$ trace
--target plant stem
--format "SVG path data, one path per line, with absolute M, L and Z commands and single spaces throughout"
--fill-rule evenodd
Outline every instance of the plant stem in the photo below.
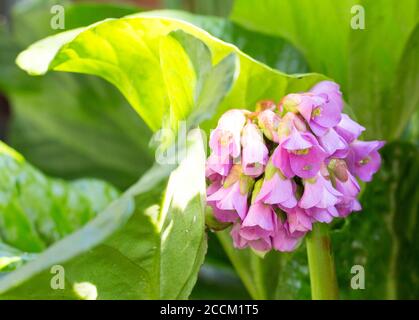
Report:
M 310 276 L 312 299 L 315 300 L 333 300 L 338 299 L 338 288 L 333 257 L 331 251 L 331 244 L 328 225 L 323 223 L 317 223 L 313 225 L 313 229 L 307 236 L 306 241 Z

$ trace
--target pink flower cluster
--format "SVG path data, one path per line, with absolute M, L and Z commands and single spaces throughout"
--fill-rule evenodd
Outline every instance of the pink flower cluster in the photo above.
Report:
M 286 95 L 279 104 L 266 102 L 258 104 L 256 112 L 234 109 L 227 111 L 219 120 L 217 128 L 211 132 L 210 143 L 211 154 L 207 160 L 206 176 L 210 183 L 207 189 L 207 202 L 212 207 L 214 216 L 221 222 L 233 223 L 231 234 L 236 248 L 250 247 L 258 251 L 266 252 L 273 248 L 279 251 L 292 251 L 306 233 L 312 229 L 312 224 L 316 222 L 329 223 L 336 217 L 345 217 L 353 211 L 362 210 L 357 198 L 360 188 L 356 178 L 369 182 L 380 167 L 381 159 L 378 151 L 385 143 L 381 141 L 359 141 L 359 136 L 365 129 L 347 115 L 342 113 L 343 103 L 342 95 L 337 84 L 329 81 L 323 81 L 314 86 L 309 92 Z

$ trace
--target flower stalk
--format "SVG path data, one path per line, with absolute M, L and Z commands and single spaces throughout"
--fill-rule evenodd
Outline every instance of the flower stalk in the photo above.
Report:
M 338 299 L 338 288 L 333 257 L 331 250 L 331 242 L 329 234 L 329 228 L 327 224 L 323 223 L 315 223 L 311 232 L 307 235 L 306 240 L 310 277 L 312 300 L 334 300 Z

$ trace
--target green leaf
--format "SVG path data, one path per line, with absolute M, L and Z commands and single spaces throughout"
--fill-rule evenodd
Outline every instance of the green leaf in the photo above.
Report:
M 419 87 L 419 70 L 417 60 L 418 55 L 419 57 L 419 24 L 416 24 L 415 29 L 413 30 L 407 43 L 397 67 L 396 76 L 393 81 L 392 85 L 389 105 L 398 106 L 404 106 L 401 108 L 392 108 L 388 111 L 389 115 L 384 123 L 384 124 L 389 123 L 387 127 L 392 134 L 391 138 L 395 138 L 400 137 L 406 126 L 412 118 L 414 118 L 419 106 L 419 93 L 415 90 L 410 89 Z
M 300 49 L 310 66 L 311 70 L 323 73 L 333 78 L 342 85 L 343 90 L 360 123 L 367 127 L 365 135 L 369 138 L 392 140 L 399 138 L 409 119 L 419 104 L 419 99 L 415 93 L 418 79 L 417 64 L 414 60 L 417 55 L 417 37 L 415 29 L 418 25 L 419 5 L 418 0 L 408 0 L 402 7 L 391 1 L 361 0 L 343 0 L 338 2 L 331 0 L 287 0 L 281 1 L 267 0 L 262 7 L 254 0 L 236 0 L 231 18 L 238 23 L 253 30 L 284 37 Z M 365 14 L 365 29 L 352 29 L 351 24 L 359 12 L 360 4 Z
M 47 248 L 51 244 L 65 237 L 91 220 L 113 200 L 118 196 L 118 192 L 112 187 L 102 182 L 94 180 L 78 180 L 68 183 L 59 180 L 46 177 L 41 173 L 25 162 L 22 156 L 8 147 L 0 141 L 0 176 L 1 180 L 0 189 L 0 262 L 0 270 L 6 267 L 8 271 L 12 264 L 16 267 L 26 261 L 31 260 L 33 256 Z
M 417 109 L 409 121 L 409 123 L 402 137 L 403 140 L 406 141 L 412 142 L 414 144 L 419 145 L 419 112 Z
M 160 43 L 171 31 L 180 29 L 195 36 L 206 44 L 212 52 L 213 65 L 217 64 L 231 53 L 237 54 L 240 60 L 240 71 L 233 87 L 218 109 L 218 114 L 232 107 L 253 107 L 258 100 L 265 99 L 273 99 L 278 100 L 287 92 L 307 89 L 325 77 L 315 74 L 294 76 L 290 76 L 274 70 L 251 59 L 233 46 L 218 40 L 196 27 L 178 20 L 167 18 L 143 17 L 139 15 L 116 20 L 108 20 L 85 29 L 63 33 L 36 43 L 20 54 L 17 61 L 22 68 L 31 73 L 42 74 L 46 72 L 48 68 L 53 70 L 85 73 L 99 75 L 117 86 L 127 99 L 150 127 L 155 130 L 161 126 L 163 117 L 169 109 L 170 101 L 165 85 L 160 62 Z M 214 119 L 203 125 L 207 129 L 213 127 Z M 51 52 L 58 52 L 53 58 Z M 178 68 L 187 68 L 183 65 Z M 137 75 L 134 79 L 131 74 Z
M 248 30 L 229 20 L 217 17 L 197 15 L 182 11 L 170 10 L 157 10 L 142 13 L 143 16 L 166 17 L 183 20 L 203 29 L 212 35 L 224 41 L 235 45 L 242 51 L 258 61 L 266 64 L 271 67 L 287 73 L 303 73 L 308 71 L 308 66 L 300 52 L 288 42 L 282 38 L 265 35 L 265 34 Z
M 328 0 L 284 0 L 280 1 L 274 0 L 265 0 L 263 6 L 256 0 L 235 0 L 231 17 L 234 21 L 247 28 L 268 34 L 283 37 L 296 46 L 303 54 L 312 70 L 321 72 L 333 78 L 346 88 L 346 77 L 348 70 L 347 62 L 348 57 L 347 44 L 349 33 L 351 13 L 351 7 L 359 1 L 355 0 L 344 0 L 340 1 Z
M 229 55 L 213 67 L 211 61 L 211 53 L 209 49 L 203 42 L 181 30 L 170 32 L 170 36 L 163 38 L 160 44 L 160 59 L 162 68 L 162 72 L 170 102 L 170 119 L 171 129 L 175 132 L 177 131 L 180 119 L 186 121 L 186 129 L 190 128 L 211 117 L 214 113 L 218 105 L 231 88 L 235 71 L 236 63 L 236 59 L 234 54 Z
M 36 254 L 27 253 L 7 245 L 0 241 L 0 278 L 2 275 L 2 273 L 12 271 L 21 266 L 25 263 L 35 258 Z
M 41 299 L 49 298 L 60 299 L 81 298 L 86 297 L 86 289 L 88 298 L 110 299 L 186 299 L 190 294 L 206 252 L 206 239 L 204 230 L 205 162 L 205 155 L 202 137 L 198 130 L 189 134 L 187 156 L 170 176 L 165 193 L 161 194 L 172 166 L 168 165 L 156 165 L 134 185 L 82 228 L 50 246 L 35 259 L 0 279 L 0 292 L 4 293 L 1 298 L 13 299 L 20 298 Z M 62 265 L 65 271 L 65 289 L 55 290 L 50 287 L 51 276 L 50 267 L 58 264 Z
M 397 139 L 401 134 L 413 112 L 419 105 L 419 96 L 413 88 L 417 88 L 419 77 L 417 64 L 418 50 L 418 34 L 419 2 L 415 0 L 405 1 L 403 7 L 392 1 L 363 0 L 359 2 L 365 10 L 366 20 L 365 30 L 351 30 L 348 40 L 349 52 L 348 88 L 349 96 L 349 101 L 361 122 L 369 126 L 365 134 L 369 139 L 383 138 L 390 140 Z
M 180 9 L 196 13 L 208 15 L 227 16 L 230 11 L 232 6 L 233 0 L 214 0 L 210 1 L 204 0 L 163 0 L 164 5 L 163 7 L 171 9 Z

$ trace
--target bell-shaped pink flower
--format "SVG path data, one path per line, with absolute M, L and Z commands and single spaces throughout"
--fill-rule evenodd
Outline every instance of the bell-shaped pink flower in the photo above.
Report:
M 346 141 L 331 127 L 324 135 L 318 138 L 320 144 L 329 157 L 338 158 L 344 158 L 348 155 L 349 147 Z
M 247 247 L 249 245 L 247 240 L 240 236 L 241 223 L 239 222 L 238 222 L 234 224 L 231 230 L 230 234 L 233 240 L 233 246 L 238 249 L 243 249 Z
M 223 182 L 223 176 L 216 174 L 212 174 L 209 179 L 211 180 L 211 184 L 207 188 L 207 203 L 212 209 L 213 214 L 215 218 L 222 222 L 232 222 L 236 221 L 239 217 L 235 210 L 223 210 L 217 207 L 217 201 L 212 200 L 208 200 L 208 198 L 222 188 Z
M 334 128 L 337 133 L 349 144 L 359 137 L 361 134 L 365 129 L 365 128 L 354 121 L 346 114 L 342 114 L 341 120 L 335 128 Z
M 308 214 L 316 221 L 324 223 L 328 223 L 332 222 L 333 218 L 336 218 L 340 216 L 338 211 L 335 206 L 333 206 L 326 208 L 322 208 L 314 207 L 306 210 L 307 214 Z
M 310 91 L 312 93 L 323 97 L 327 97 L 327 102 L 328 106 L 332 109 L 337 110 L 341 113 L 343 106 L 343 102 L 342 93 L 340 90 L 340 86 L 336 83 L 332 81 L 321 81 L 314 86 Z
M 304 180 L 304 192 L 302 197 L 299 201 L 299 207 L 306 209 L 306 212 L 315 219 L 321 222 L 330 222 L 333 218 L 338 216 L 338 212 L 334 206 L 341 201 L 342 194 L 333 187 L 330 181 L 326 179 L 319 173 L 313 178 L 308 180 Z
M 299 232 L 306 232 L 311 230 L 312 228 L 312 219 L 304 210 L 297 206 L 293 208 L 286 211 L 287 217 L 287 221 L 290 233 Z
M 249 240 L 243 237 L 241 234 L 242 225 L 239 223 L 237 223 L 233 225 L 233 227 L 230 233 L 232 237 L 234 247 L 239 249 L 243 249 L 250 246 L 253 249 L 260 252 L 266 252 L 272 249 L 272 241 L 271 237 L 264 237 L 253 240 Z
M 378 171 L 381 165 L 381 157 L 378 150 L 384 146 L 384 141 L 364 141 L 354 140 L 350 145 L 349 152 L 346 160 L 349 168 L 350 172 L 357 176 L 362 180 L 367 182 L 372 180 L 372 176 Z
M 242 110 L 232 109 L 223 114 L 219 120 L 217 128 L 211 132 L 209 144 L 211 149 L 216 155 L 220 156 L 224 159 L 227 155 L 235 158 L 240 156 L 241 152 L 241 146 L 240 142 L 241 136 L 241 132 L 246 122 L 246 111 Z
M 321 147 L 314 136 L 307 132 L 300 132 L 294 127 L 290 135 L 285 139 L 282 142 L 275 150 L 272 156 L 273 163 L 286 177 L 291 178 L 296 175 L 302 178 L 310 178 L 315 176 L 319 171 L 322 164 L 327 155 L 325 151 Z
M 265 177 L 261 188 L 259 192 L 256 197 L 256 202 L 261 202 L 272 205 L 276 204 L 286 208 L 294 208 L 297 204 L 297 200 L 295 196 L 295 191 L 296 187 L 294 181 L 285 177 L 269 162 L 265 173 Z M 273 173 L 267 171 L 269 166 L 269 171 L 273 170 Z
M 221 210 L 227 211 L 230 210 L 235 210 L 242 219 L 246 216 L 247 210 L 247 200 L 248 194 L 246 193 L 244 194 L 240 192 L 240 182 L 238 181 L 226 188 L 223 186 L 217 191 L 209 196 L 207 199 L 208 202 L 214 202 L 215 207 Z
M 279 143 L 278 129 L 280 121 L 280 117 L 274 112 L 268 109 L 263 111 L 258 115 L 258 124 L 264 134 L 268 139 L 277 143 Z
M 233 164 L 233 161 L 231 157 L 227 154 L 218 155 L 214 151 L 208 158 L 206 163 L 206 167 L 207 177 L 212 173 L 216 173 L 221 175 L 222 176 L 227 176 L 229 173 Z
M 297 108 L 300 113 L 305 119 L 316 136 L 323 136 L 329 128 L 336 126 L 341 121 L 341 114 L 343 107 L 343 99 L 339 87 L 336 83 L 329 81 L 324 81 L 319 83 L 310 90 L 310 92 L 302 95 L 301 101 Z
M 290 252 L 294 250 L 298 244 L 305 233 L 303 232 L 290 232 L 288 224 L 283 222 L 278 218 L 277 226 L 274 234 L 272 239 L 273 247 L 277 250 L 281 252 Z
M 304 132 L 308 131 L 308 128 L 304 120 L 298 114 L 291 112 L 287 112 L 281 119 L 280 117 L 280 121 L 278 125 L 278 130 L 277 128 L 279 143 L 280 143 L 289 136 L 294 128 L 298 130 L 299 131 Z
M 254 202 L 250 207 L 248 213 L 246 217 L 243 221 L 242 226 L 240 230 L 240 236 L 248 241 L 250 246 L 257 250 L 262 251 L 266 251 L 271 249 L 271 238 L 276 228 L 277 218 L 276 214 L 271 206 L 258 202 Z M 258 247 L 253 246 L 255 241 L 257 241 Z M 261 244 L 266 244 L 262 247 Z
M 248 211 L 248 197 L 253 185 L 253 179 L 242 174 L 240 165 L 234 165 L 229 175 L 218 190 L 208 195 L 207 200 L 209 202 L 213 202 L 215 207 L 224 211 L 230 211 L 235 210 L 243 221 Z
M 342 193 L 342 197 L 340 202 L 335 206 L 341 217 L 345 217 L 354 211 L 360 211 L 362 208 L 357 198 L 360 191 L 360 187 L 355 177 L 348 171 L 346 175 L 335 175 L 335 186 L 338 191 Z
M 243 148 L 242 157 L 242 165 L 244 174 L 253 177 L 257 177 L 263 173 L 266 164 L 268 160 L 268 150 L 264 142 L 261 130 L 253 123 L 249 123 L 244 126 L 241 140 Z
M 240 218 L 235 210 L 222 210 L 218 208 L 216 202 L 214 201 L 208 201 L 207 204 L 212 208 L 212 212 L 214 216 L 218 221 L 223 222 L 229 223 L 230 222 L 234 222 L 236 221 Z

